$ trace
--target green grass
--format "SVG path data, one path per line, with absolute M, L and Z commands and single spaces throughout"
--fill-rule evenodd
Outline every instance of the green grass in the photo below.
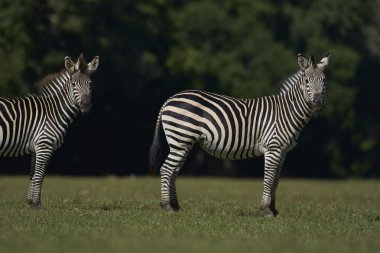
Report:
M 340 181 L 280 180 L 277 204 L 280 214 L 276 219 L 270 220 L 261 217 L 258 210 L 262 187 L 262 180 L 248 180 L 178 177 L 177 188 L 182 211 L 175 213 L 165 213 L 159 209 L 159 178 L 128 178 L 106 177 L 95 178 L 47 177 L 44 184 L 42 201 L 46 209 L 39 211 L 31 209 L 24 203 L 29 178 L 25 177 L 0 177 L 0 252 L 181 252 L 307 252 L 380 252 L 380 181 Z

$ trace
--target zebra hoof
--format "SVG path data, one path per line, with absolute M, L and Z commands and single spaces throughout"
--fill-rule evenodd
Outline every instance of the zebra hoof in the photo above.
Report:
M 31 207 L 34 209 L 38 210 L 42 210 L 43 208 L 41 202 L 36 202 L 38 203 L 31 203 Z
M 160 205 L 163 210 L 169 212 L 174 212 L 179 211 L 179 205 L 177 204 L 176 206 L 171 204 L 172 203 L 168 202 L 162 203 L 161 201 Z
M 278 213 L 276 209 L 274 213 L 269 207 L 260 207 L 260 210 L 263 217 L 270 219 L 275 218 Z
M 276 217 L 272 214 L 267 214 L 263 216 L 265 217 L 263 218 L 269 219 L 273 219 Z
M 173 210 L 175 211 L 179 211 L 180 209 L 180 205 L 179 207 L 178 201 L 171 201 L 171 203 L 170 203 Z

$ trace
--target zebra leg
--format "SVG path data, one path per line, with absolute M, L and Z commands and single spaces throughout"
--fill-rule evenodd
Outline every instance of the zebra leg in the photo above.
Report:
M 38 209 L 42 208 L 41 197 L 41 189 L 47 165 L 50 160 L 51 156 L 52 156 L 53 150 L 51 147 L 46 147 L 46 146 L 37 150 L 37 148 L 36 147 L 35 168 L 35 172 L 32 178 L 32 190 L 33 192 L 32 197 L 32 201 L 31 206 L 34 208 Z
M 27 200 L 26 199 L 27 204 L 31 205 L 32 204 L 34 189 L 33 177 L 35 173 L 35 169 L 36 157 L 35 153 L 32 153 L 31 164 L 30 178 L 30 182 L 28 191 Z
M 260 205 L 260 209 L 264 217 L 272 218 L 279 214 L 275 207 L 275 201 L 276 191 L 278 184 L 283 163 L 285 159 L 285 155 L 279 150 L 277 151 L 268 151 L 264 154 L 265 158 L 264 184 L 264 187 L 261 204 Z
M 192 146 L 182 149 L 178 149 L 170 148 L 169 154 L 167 158 L 161 167 L 160 171 L 161 177 L 161 200 L 160 205 L 164 210 L 169 211 L 179 211 L 180 208 L 177 197 L 175 180 L 178 175 L 180 170 L 182 167 L 187 155 L 190 151 Z

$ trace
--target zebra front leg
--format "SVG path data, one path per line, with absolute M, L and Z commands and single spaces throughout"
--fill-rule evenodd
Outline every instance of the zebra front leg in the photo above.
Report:
M 30 179 L 29 187 L 27 197 L 27 201 L 26 199 L 27 204 L 32 205 L 33 199 L 34 188 L 33 177 L 35 173 L 35 167 L 36 157 L 35 153 L 32 153 L 31 162 Z
M 46 169 L 52 155 L 53 151 L 54 150 L 50 147 L 45 147 L 37 149 L 36 147 L 35 164 L 35 171 L 31 181 L 32 196 L 32 201 L 31 206 L 34 208 L 38 209 L 42 208 L 41 197 L 41 189 Z
M 261 202 L 260 209 L 263 215 L 268 218 L 272 218 L 278 215 L 278 212 L 275 206 L 276 191 L 278 184 L 283 163 L 285 159 L 285 154 L 281 153 L 283 152 L 279 150 L 277 151 L 268 151 L 264 154 L 265 158 L 264 182 L 264 188 Z
M 178 176 L 179 172 L 182 167 L 187 155 L 191 148 L 192 147 L 182 150 L 170 149 L 170 153 L 164 163 L 161 167 L 160 171 L 161 177 L 161 200 L 160 204 L 163 209 L 167 211 L 179 211 L 180 207 L 178 202 L 176 190 L 176 185 L 175 181 L 177 176 Z

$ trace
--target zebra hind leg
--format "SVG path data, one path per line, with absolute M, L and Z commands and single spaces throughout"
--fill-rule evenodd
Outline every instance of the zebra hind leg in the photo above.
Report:
M 176 192 L 176 187 L 175 182 L 176 178 L 179 174 L 175 172 L 170 176 L 169 177 L 169 187 L 164 187 L 167 189 L 162 189 L 161 192 L 161 198 L 160 205 L 163 210 L 168 211 L 179 211 L 180 208 Z M 166 180 L 161 177 L 161 185 L 165 185 Z M 168 190 L 169 195 L 168 197 L 163 193 Z
M 274 151 L 265 153 L 265 160 L 264 183 L 264 187 L 262 199 L 260 206 L 261 211 L 263 216 L 269 218 L 273 218 L 277 216 L 279 212 L 277 210 L 275 206 L 276 191 L 278 184 L 283 163 L 285 159 L 285 155 L 280 151 Z
M 169 154 L 167 158 L 161 167 L 160 171 L 161 177 L 161 199 L 160 204 L 161 208 L 167 211 L 179 211 L 180 208 L 177 196 L 176 189 L 176 184 L 175 182 L 180 170 L 182 167 L 187 155 L 191 149 L 191 147 L 187 147 L 187 148 L 179 150 L 171 148 Z

